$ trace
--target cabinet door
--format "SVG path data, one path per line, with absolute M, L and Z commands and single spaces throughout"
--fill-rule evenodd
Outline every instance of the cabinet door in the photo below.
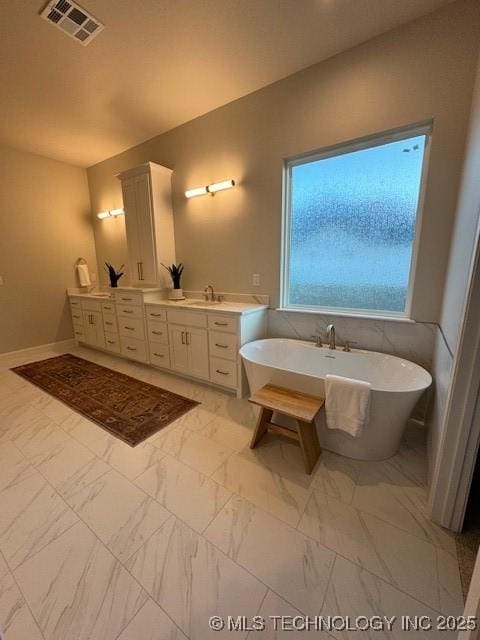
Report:
M 171 356 L 171 367 L 176 370 L 188 374 L 190 373 L 189 368 L 188 346 L 186 343 L 186 331 L 185 327 L 179 326 L 171 326 L 169 329 Z
M 98 347 L 104 348 L 105 344 L 102 313 L 98 312 L 90 311 L 87 310 L 83 312 L 84 326 L 84 335 L 83 342 Z
M 93 315 L 91 311 L 83 311 L 83 318 L 84 336 L 83 340 L 86 344 L 95 345 L 96 343 L 96 332 L 95 327 L 92 322 L 92 315 Z
M 150 174 L 144 174 L 135 178 L 135 194 L 137 210 L 138 238 L 140 258 L 140 278 L 143 284 L 156 284 L 158 279 L 157 272 L 155 241 L 151 193 Z
M 207 331 L 202 329 L 187 327 L 186 332 L 186 340 L 188 344 L 189 358 L 189 374 L 196 377 L 205 378 L 209 378 L 209 364 L 208 341 Z
M 92 324 L 94 331 L 94 345 L 98 347 L 104 348 L 105 346 L 104 330 L 103 323 L 103 317 L 101 312 L 91 312 Z
M 127 241 L 130 276 L 132 284 L 140 284 L 140 269 L 141 257 L 139 235 L 139 227 L 137 210 L 136 187 L 135 178 L 130 178 L 122 181 L 122 190 L 125 215 L 126 235 Z

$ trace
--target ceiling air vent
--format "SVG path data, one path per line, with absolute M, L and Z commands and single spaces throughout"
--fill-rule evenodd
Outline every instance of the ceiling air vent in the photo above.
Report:
M 88 12 L 71 0 L 53 0 L 47 4 L 40 14 L 42 18 L 48 21 L 81 44 L 85 46 L 91 42 L 105 27 Z

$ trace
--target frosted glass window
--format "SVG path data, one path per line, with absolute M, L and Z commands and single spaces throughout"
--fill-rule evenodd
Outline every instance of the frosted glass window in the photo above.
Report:
M 288 164 L 284 297 L 284 307 L 316 307 L 404 314 L 406 309 L 427 133 L 422 134 L 383 143 L 376 141 L 366 148 L 335 151 L 335 155 L 312 157 Z

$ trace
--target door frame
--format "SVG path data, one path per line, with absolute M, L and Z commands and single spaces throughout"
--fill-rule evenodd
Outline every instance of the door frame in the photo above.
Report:
M 472 260 L 459 340 L 452 367 L 452 373 L 444 420 L 444 428 L 432 480 L 429 500 L 431 517 L 438 523 L 454 531 L 461 531 L 480 442 L 480 255 L 480 218 L 476 230 L 476 244 Z

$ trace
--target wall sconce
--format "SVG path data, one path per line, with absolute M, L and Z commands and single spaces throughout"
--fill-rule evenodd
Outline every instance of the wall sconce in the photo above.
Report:
M 231 179 L 211 184 L 204 187 L 200 187 L 192 189 L 185 191 L 185 196 L 188 198 L 209 194 L 214 196 L 217 191 L 233 188 L 235 185 L 235 180 Z
M 116 217 L 124 214 L 124 209 L 122 208 L 118 208 L 120 209 L 116 209 L 97 213 L 97 217 L 100 219 L 105 219 L 111 217 Z

